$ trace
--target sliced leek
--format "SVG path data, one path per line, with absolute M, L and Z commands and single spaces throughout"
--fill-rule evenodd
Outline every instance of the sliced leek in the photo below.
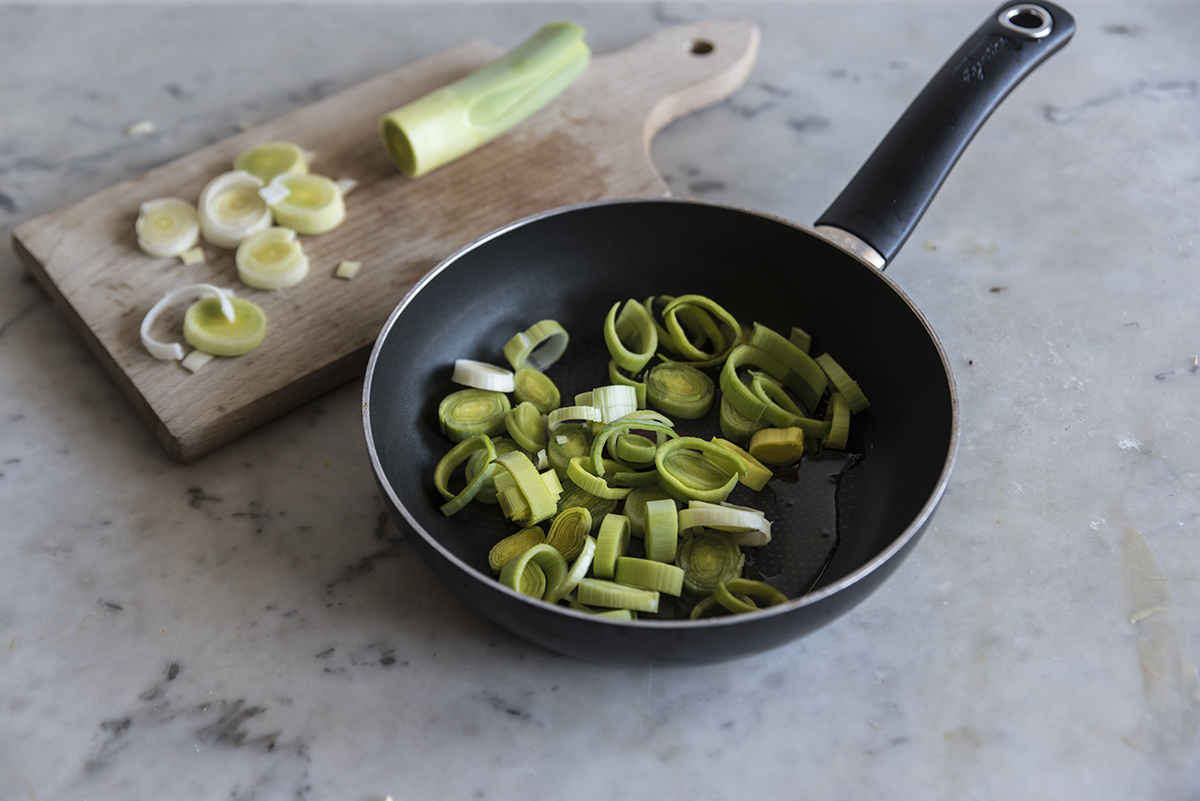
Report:
M 664 326 L 674 340 L 676 347 L 684 357 L 696 362 L 695 366 L 699 368 L 713 367 L 722 363 L 734 346 L 739 344 L 742 329 L 737 320 L 722 307 L 710 299 L 700 295 L 683 295 L 673 299 L 663 309 Z M 690 343 L 680 321 L 680 313 L 686 310 L 703 313 L 698 317 L 714 348 L 713 352 L 704 352 Z
M 465 473 L 467 482 L 472 481 L 480 472 L 487 471 L 488 473 L 474 499 L 486 504 L 496 504 L 495 469 L 490 469 L 492 458 L 511 452 L 520 450 L 519 446 L 509 438 L 501 436 L 492 436 L 492 441 L 494 452 L 493 456 L 488 457 L 485 451 L 477 451 L 471 455 L 466 464 Z
M 829 425 L 826 421 L 809 418 L 790 397 L 781 382 L 764 374 L 753 372 L 750 385 L 754 395 L 765 403 L 765 407 L 762 420 L 775 427 L 784 428 L 795 426 L 804 430 L 806 436 L 823 437 L 828 434 Z
M 697 419 L 703 417 L 711 407 L 715 397 L 713 381 L 705 374 L 686 364 L 675 362 L 663 362 L 653 367 L 646 376 L 646 391 L 648 404 L 670 415 L 686 419 Z
M 621 368 L 632 373 L 636 373 L 642 370 L 654 355 L 658 345 L 658 338 L 653 318 L 643 305 L 632 299 L 625 302 L 623 308 L 620 302 L 613 305 L 606 318 L 604 326 L 604 336 L 606 344 L 615 364 Z
M 644 382 L 635 379 L 624 374 L 615 360 L 610 360 L 608 367 L 609 379 L 611 383 L 621 385 L 630 386 L 634 388 L 636 396 L 637 409 L 646 409 L 646 386 Z
M 701 598 L 711 596 L 717 585 L 741 576 L 744 566 L 745 556 L 729 534 L 713 530 L 702 530 L 692 536 L 686 538 L 677 553 L 676 564 L 684 571 L 683 586 L 689 595 Z
M 751 420 L 731 405 L 727 394 L 723 391 L 720 406 L 720 429 L 723 435 L 730 441 L 741 444 L 748 443 L 753 433 L 769 425 L 765 420 Z
M 447 502 L 440 509 L 444 515 L 449 516 L 460 510 L 475 497 L 486 480 L 490 478 L 495 468 L 491 465 L 485 470 L 475 475 L 468 480 L 463 490 L 456 494 L 449 489 L 449 481 L 454 471 L 477 452 L 485 453 L 484 457 L 489 463 L 495 456 L 495 451 L 492 441 L 487 435 L 479 434 L 459 442 L 439 461 L 434 474 L 435 487 Z
M 828 401 L 826 418 L 830 421 L 830 434 L 821 440 L 823 446 L 835 450 L 845 450 L 847 443 L 850 421 L 851 411 L 849 403 L 840 392 L 834 392 Z
M 631 536 L 641 538 L 645 536 L 646 506 L 649 501 L 670 499 L 673 506 L 677 507 L 666 491 L 656 484 L 647 486 L 637 487 L 627 496 L 624 502 L 623 513 L 629 519 Z
M 763 582 L 740 578 L 735 578 L 717 585 L 714 589 L 713 595 L 724 608 L 736 614 L 758 611 L 759 607 L 755 604 L 737 597 L 738 594 L 765 601 L 770 606 L 785 604 L 789 599 L 776 589 Z
M 782 364 L 787 372 L 783 374 L 773 374 L 792 390 L 810 412 L 815 410 L 828 384 L 825 374 L 820 365 L 787 339 L 768 327 L 755 323 L 748 344 L 765 352 Z
M 525 402 L 531 403 L 543 414 L 548 414 L 559 407 L 561 400 L 560 392 L 552 380 L 542 372 L 527 365 L 516 370 L 513 380 L 512 391 L 518 403 Z
M 558 322 L 548 319 L 537 323 L 525 331 L 515 335 L 504 345 L 504 355 L 516 371 L 527 364 L 534 369 L 544 371 L 561 358 L 569 343 L 569 336 Z
M 459 390 L 445 397 L 439 404 L 438 415 L 441 432 L 456 442 L 479 433 L 495 436 L 506 432 L 506 416 L 511 406 L 507 396 L 502 393 L 474 388 Z
M 869 408 L 870 404 L 860 387 L 830 355 L 827 353 L 817 357 L 815 361 L 822 369 L 836 389 L 844 396 L 852 413 L 857 414 Z
M 751 439 L 748 452 L 760 462 L 777 465 L 792 464 L 800 460 L 805 452 L 804 430 L 798 427 L 766 428 L 755 433 Z
M 637 396 L 636 391 L 632 386 L 618 384 L 599 387 L 588 392 L 575 396 L 575 405 L 580 406 L 591 406 L 601 410 L 601 418 L 599 422 L 606 424 L 637 411 Z
M 543 599 L 550 603 L 556 603 L 575 591 L 580 581 L 585 578 L 589 569 L 592 565 L 597 549 L 597 542 L 592 536 L 587 536 L 582 548 L 568 571 L 557 584 L 548 588 Z
M 544 542 L 533 546 L 503 566 L 500 576 L 501 583 L 524 594 L 540 599 L 544 597 L 547 590 L 558 586 L 568 573 L 568 565 L 560 552 Z M 537 588 L 538 583 L 534 577 L 528 592 L 525 586 L 526 581 L 524 574 L 531 565 L 539 568 L 544 577 L 539 592 Z
M 386 150 L 399 170 L 411 178 L 419 177 L 470 152 L 513 127 L 547 104 L 568 86 L 587 67 L 591 53 L 583 40 L 584 30 L 574 23 L 554 22 L 545 25 L 526 41 L 481 69 L 384 115 L 380 121 L 380 133 Z
M 247 172 L 261 179 L 264 183 L 268 183 L 277 176 L 284 173 L 307 173 L 309 169 L 309 155 L 295 144 L 287 142 L 267 142 L 247 148 L 238 155 L 234 162 L 234 169 Z
M 532 526 L 554 515 L 557 510 L 556 499 L 552 496 L 553 488 L 547 484 L 524 452 L 515 451 L 495 458 L 495 463 L 509 472 L 516 483 L 515 489 L 528 505 L 526 512 L 519 511 L 519 504 L 514 505 L 515 512 L 507 513 L 509 518 L 525 526 Z M 502 489 L 497 475 L 497 496 L 503 508 L 506 504 L 504 497 L 505 490 Z M 547 539 L 551 538 L 548 531 Z
M 246 236 L 270 227 L 272 218 L 271 211 L 258 193 L 264 184 L 260 179 L 243 171 L 233 171 L 219 175 L 207 184 L 200 195 L 198 209 L 201 234 L 205 240 L 219 247 L 235 249 Z
M 675 558 L 678 541 L 678 513 L 676 503 L 671 499 L 649 501 L 646 505 L 644 540 L 646 558 L 657 562 L 672 562 Z
M 727 450 L 706 441 L 691 437 L 682 437 L 670 441 L 659 447 L 654 461 L 659 472 L 659 484 L 673 497 L 717 503 L 726 499 L 737 483 L 740 476 L 746 474 L 747 469 L 742 461 Z
M 199 218 L 193 204 L 179 198 L 169 197 L 143 202 L 140 208 L 135 228 L 139 248 L 148 255 L 156 257 L 180 256 L 197 244 L 200 232 Z
M 563 510 L 555 516 L 546 535 L 545 543 L 559 551 L 565 559 L 575 559 L 584 547 L 587 539 L 592 530 L 593 524 L 591 513 L 586 507 L 577 506 Z
M 626 515 L 610 514 L 605 517 L 600 527 L 596 542 L 596 551 L 593 563 L 593 572 L 597 578 L 613 579 L 618 558 L 626 554 L 630 540 L 630 520 Z
M 749 453 L 734 443 L 718 437 L 713 437 L 710 442 L 729 451 L 740 458 L 747 466 L 746 476 L 739 476 L 739 482 L 747 486 L 755 492 L 761 491 L 773 475 L 772 471 L 756 459 Z
M 505 393 L 513 392 L 514 387 L 514 376 L 511 371 L 497 366 L 478 361 L 466 359 L 459 359 L 455 361 L 451 380 L 456 383 L 475 388 Z
M 504 566 L 513 559 L 521 555 L 533 547 L 544 542 L 545 534 L 542 528 L 537 526 L 524 529 L 497 542 L 490 550 L 488 556 L 489 567 L 494 575 L 500 575 Z
M 657 442 L 642 435 L 626 432 L 616 436 L 611 447 L 617 459 L 633 466 L 648 466 L 653 464 L 654 455 L 658 446 Z
M 657 613 L 660 596 L 658 592 L 624 585 L 609 580 L 594 578 L 586 578 L 581 581 L 576 589 L 576 597 L 581 604 L 590 606 L 632 610 L 642 612 Z
M 547 578 L 544 571 L 536 562 L 524 561 L 519 557 L 508 562 L 502 570 L 499 578 L 502 584 L 522 594 L 539 600 L 543 598 L 547 585 Z
M 593 527 L 601 525 L 604 518 L 615 510 L 618 501 L 614 499 L 607 499 L 599 498 L 572 484 L 564 488 L 557 507 L 560 514 L 570 508 L 579 507 L 587 509 L 591 517 Z
M 259 193 L 270 208 L 271 214 L 279 225 L 292 229 L 301 234 L 314 235 L 329 231 L 341 224 L 345 217 L 345 205 L 341 188 L 335 182 L 324 176 L 306 173 L 288 172 L 276 176 Z
M 684 570 L 673 564 L 632 557 L 619 557 L 616 563 L 615 580 L 619 583 L 656 591 L 677 597 L 681 595 L 684 583 Z
M 789 338 L 789 342 L 805 354 L 809 354 L 811 349 L 812 337 L 805 331 L 798 327 L 792 327 Z
M 234 315 L 232 321 L 225 313 L 225 300 L 209 297 L 197 301 L 190 306 L 184 316 L 183 333 L 186 340 L 196 349 L 217 356 L 236 356 L 245 354 L 260 345 L 266 333 L 267 319 L 262 309 L 252 302 L 239 298 L 229 298 L 227 302 L 233 305 Z
M 530 453 L 536 453 L 547 446 L 547 436 L 546 427 L 543 417 L 532 403 L 524 402 L 513 408 L 506 414 L 505 423 L 509 435 L 521 448 Z
M 602 422 L 603 414 L 601 409 L 591 406 L 574 405 L 567 407 L 560 407 L 550 412 L 548 416 L 548 430 L 553 434 L 562 425 L 581 421 Z
M 596 497 L 604 499 L 619 500 L 628 496 L 632 489 L 625 487 L 610 487 L 603 478 L 597 477 L 588 471 L 589 459 L 583 455 L 570 460 L 566 477 L 577 486 Z
M 295 231 L 287 228 L 272 227 L 249 235 L 238 245 L 235 258 L 239 279 L 250 287 L 266 290 L 276 290 L 295 286 L 306 277 L 309 271 L 309 259 L 304 253 Z
M 567 472 L 572 458 L 589 454 L 593 438 L 590 428 L 586 425 L 575 423 L 561 425 L 548 435 L 547 454 L 550 465 L 559 475 L 561 480 L 567 478 Z
M 142 345 L 154 358 L 162 360 L 182 360 L 185 356 L 184 348 L 179 343 L 163 343 L 151 338 L 150 330 L 159 315 L 168 307 L 183 300 L 198 297 L 212 297 L 218 299 L 222 315 L 230 322 L 236 320 L 236 312 L 232 302 L 233 294 L 231 290 L 224 289 L 208 284 L 194 284 L 181 287 L 170 292 L 154 304 L 143 319 L 139 332 Z

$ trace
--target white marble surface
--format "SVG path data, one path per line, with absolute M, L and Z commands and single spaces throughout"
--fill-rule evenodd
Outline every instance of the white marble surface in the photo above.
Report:
M 244 799 L 581 798 L 1193 799 L 1200 795 L 1196 654 L 1200 652 L 1200 354 L 1198 229 L 1200 225 L 1200 13 L 1185 1 L 1080 4 L 1076 40 L 1015 92 L 979 135 L 890 272 L 925 310 L 953 360 L 962 401 L 962 448 L 950 487 L 925 540 L 882 590 L 844 618 L 802 641 L 748 661 L 688 670 L 603 669 L 541 651 L 482 620 L 440 586 L 388 521 L 372 480 L 361 433 L 358 385 L 345 386 L 188 467 L 171 462 L 73 331 L 6 248 L 0 254 L 0 799 Z M 99 8 L 0 6 L 0 235 L 29 219 L 306 102 L 474 35 L 511 46 L 548 18 L 581 21 L 597 52 L 623 46 L 677 19 L 748 16 L 765 29 L 760 64 L 732 100 L 670 126 L 652 149 L 676 193 L 754 207 L 811 223 L 938 64 L 993 6 L 990 2 L 783 3 Z M 126 125 L 151 118 L 159 132 L 128 139 Z

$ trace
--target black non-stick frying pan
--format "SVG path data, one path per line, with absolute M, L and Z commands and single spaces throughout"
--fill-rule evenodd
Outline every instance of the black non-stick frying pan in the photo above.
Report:
M 949 363 L 926 319 L 881 269 L 898 251 L 974 133 L 1017 83 L 1069 40 L 1075 27 L 1071 15 L 1051 3 L 1002 5 L 947 61 L 812 231 L 768 214 L 687 200 L 655 199 L 586 204 L 550 211 L 500 229 L 449 257 L 409 292 L 385 324 L 368 365 L 364 390 L 364 427 L 375 474 L 394 519 L 435 572 L 484 614 L 523 637 L 565 654 L 605 663 L 681 665 L 726 661 L 766 650 L 805 635 L 851 609 L 887 578 L 919 540 L 948 482 L 958 439 L 957 402 Z M 804 460 L 797 470 L 783 470 L 757 495 L 740 486 L 730 500 L 763 509 L 773 522 L 773 541 L 764 548 L 747 549 L 747 574 L 777 586 L 794 600 L 756 613 L 689 621 L 686 600 L 667 602 L 661 620 L 613 621 L 533 600 L 502 586 L 488 571 L 487 550 L 514 529 L 495 507 L 474 503 L 449 519 L 441 514 L 431 472 L 450 444 L 438 430 L 436 405 L 451 390 L 451 367 L 458 357 L 503 363 L 502 347 L 513 334 L 542 319 L 557 319 L 572 335 L 566 356 L 547 371 L 566 397 L 608 383 L 601 322 L 612 303 L 628 297 L 707 294 L 745 323 L 758 322 L 786 333 L 795 324 L 814 334 L 814 353 L 828 351 L 859 381 L 873 406 L 853 419 L 849 455 L 832 454 Z M 709 437 L 717 434 L 716 411 L 680 430 Z

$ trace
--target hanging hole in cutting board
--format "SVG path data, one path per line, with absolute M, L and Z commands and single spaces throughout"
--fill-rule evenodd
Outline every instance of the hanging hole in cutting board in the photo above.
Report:
M 702 56 L 708 55 L 715 51 L 715 47 L 712 42 L 702 39 L 698 39 L 692 42 L 691 53 L 695 55 Z

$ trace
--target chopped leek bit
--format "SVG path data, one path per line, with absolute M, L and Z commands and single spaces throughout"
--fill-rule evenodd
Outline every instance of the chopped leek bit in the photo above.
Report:
M 569 572 L 566 561 L 559 552 L 545 543 L 533 546 L 503 566 L 500 576 L 501 583 L 523 594 L 539 599 L 543 598 L 547 590 L 557 586 Z M 536 574 L 527 581 L 524 574 L 531 566 L 538 568 L 537 573 L 543 574 L 540 582 L 536 579 Z
M 266 290 L 277 290 L 295 286 L 306 277 L 309 271 L 309 259 L 304 253 L 295 231 L 287 228 L 272 227 L 249 235 L 238 245 L 235 258 L 239 279 L 250 287 Z
M 234 161 L 234 169 L 247 172 L 261 179 L 264 183 L 268 183 L 278 175 L 285 173 L 307 173 L 309 169 L 307 154 L 297 145 L 287 142 L 269 142 L 253 146 L 241 152 Z
M 561 400 L 560 392 L 552 380 L 542 372 L 526 364 L 515 371 L 513 391 L 518 403 L 529 402 L 533 404 L 541 414 L 548 414 L 559 407 Z
M 481 69 L 384 115 L 380 122 L 381 137 L 386 150 L 399 170 L 408 177 L 415 178 L 466 154 L 510 129 L 548 103 L 567 87 L 587 66 L 591 53 L 583 40 L 584 30 L 574 23 L 554 22 L 545 25 L 529 39 Z
M 620 460 L 634 466 L 644 467 L 653 464 L 654 455 L 658 446 L 656 441 L 651 440 L 643 435 L 628 432 L 617 435 L 613 444 L 614 455 Z
M 629 609 L 612 609 L 594 613 L 595 617 L 599 617 L 630 621 L 637 619 L 637 612 Z
M 592 529 L 593 523 L 591 514 L 586 507 L 576 506 L 561 511 L 554 518 L 547 533 L 545 543 L 557 549 L 565 559 L 575 559 L 584 547 L 586 540 Z
M 646 408 L 646 386 L 644 382 L 640 382 L 623 374 L 619 366 L 615 360 L 610 360 L 608 366 L 609 378 L 612 383 L 634 387 L 636 398 L 637 408 L 641 410 Z
M 697 419 L 703 417 L 711 407 L 715 396 L 713 380 L 695 368 L 682 363 L 664 362 L 652 367 L 646 378 L 647 402 L 652 406 L 668 414 L 686 419 Z
M 475 388 L 506 393 L 513 391 L 513 376 L 512 372 L 500 367 L 482 362 L 466 359 L 457 359 L 454 364 L 454 368 L 451 380 L 456 383 Z
M 527 364 L 536 370 L 544 371 L 561 358 L 569 343 L 569 335 L 557 321 L 547 319 L 537 323 L 525 331 L 514 335 L 504 346 L 504 355 L 516 371 Z
M 554 434 L 549 440 L 547 446 L 547 453 L 550 464 L 559 475 L 560 479 L 566 479 L 571 458 L 587 455 L 590 451 L 593 438 L 590 428 L 582 424 L 572 423 L 561 425 L 554 430 Z
M 755 604 L 738 598 L 739 594 L 755 599 L 764 600 L 771 606 L 783 604 L 788 601 L 787 597 L 771 586 L 763 582 L 739 578 L 735 578 L 717 585 L 714 589 L 713 595 L 723 607 L 736 614 L 758 611 L 759 607 Z
M 586 508 L 590 514 L 593 527 L 601 526 L 604 518 L 615 510 L 618 502 L 614 499 L 605 499 L 599 498 L 574 485 L 566 486 L 558 502 L 558 510 L 560 514 L 568 509 L 577 507 Z
M 652 500 L 645 504 L 645 522 L 644 541 L 646 557 L 652 561 L 665 562 L 674 562 L 678 541 L 678 511 L 674 499 Z
M 720 427 L 722 434 L 731 441 L 741 444 L 747 444 L 753 433 L 770 425 L 764 420 L 752 420 L 746 417 L 732 405 L 729 400 L 728 392 L 723 389 L 720 405 Z
M 546 427 L 543 417 L 532 403 L 524 402 L 513 408 L 506 415 L 505 424 L 510 437 L 526 451 L 530 453 L 536 453 L 547 446 L 547 436 Z
M 147 201 L 141 204 L 135 226 L 135 231 L 139 248 L 148 255 L 156 257 L 180 256 L 194 247 L 199 239 L 200 225 L 197 213 L 192 204 L 179 198 L 169 197 Z
M 335 271 L 335 277 L 347 280 L 354 278 L 360 270 L 362 265 L 360 261 L 345 260 L 340 262 Z
M 673 299 L 663 309 L 664 326 L 673 339 L 677 350 L 686 358 L 694 362 L 694 366 L 700 368 L 714 367 L 722 363 L 731 351 L 740 341 L 741 327 L 737 320 L 718 304 L 706 297 L 698 295 L 683 295 Z M 697 316 L 706 335 L 714 349 L 711 353 L 702 351 L 690 342 L 680 322 L 680 312 L 688 311 Z M 727 332 L 722 332 L 721 325 L 725 326 Z
M 620 301 L 612 306 L 608 314 L 604 326 L 604 336 L 607 347 L 615 363 L 622 369 L 635 373 L 643 369 L 653 356 L 658 347 L 658 339 L 653 319 L 645 307 L 635 300 L 627 300 L 622 309 Z M 630 350 L 626 343 L 630 343 L 635 350 Z
M 597 539 L 597 547 L 593 564 L 593 571 L 596 577 L 610 579 L 614 577 L 617 559 L 625 555 L 630 541 L 630 520 L 626 515 L 610 514 L 603 519 Z
M 625 500 L 623 510 L 624 515 L 629 518 L 631 535 L 640 538 L 644 537 L 646 516 L 646 506 L 649 501 L 670 499 L 668 493 L 655 483 L 654 485 L 635 487 Z M 675 502 L 672 498 L 671 502 L 674 506 Z
M 713 530 L 704 529 L 685 539 L 676 556 L 676 564 L 684 571 L 683 586 L 689 595 L 701 598 L 711 596 L 717 584 L 742 576 L 745 556 L 729 534 Z
M 205 366 L 215 358 L 212 354 L 205 353 L 199 350 L 193 350 L 180 361 L 181 366 L 193 373 L 197 372 Z
M 207 184 L 200 195 L 198 210 L 201 233 L 204 239 L 219 247 L 235 249 L 246 236 L 270 227 L 272 218 L 270 209 L 257 193 L 263 185 L 262 180 L 243 171 L 231 171 L 218 176 Z
M 489 458 L 484 450 L 477 451 L 471 455 L 466 464 L 466 480 L 470 482 L 482 471 L 486 471 L 490 466 L 491 459 L 511 452 L 520 450 L 519 446 L 509 438 L 501 436 L 493 436 L 492 441 L 495 455 Z M 496 471 L 490 470 L 474 499 L 486 504 L 497 504 L 495 480 Z
M 579 603 L 591 606 L 633 610 L 642 612 L 657 613 L 659 605 L 659 592 L 632 587 L 603 579 L 585 578 L 579 584 L 576 590 L 576 596 Z
M 231 301 L 233 294 L 231 290 L 223 289 L 207 284 L 195 284 L 181 287 L 168 293 L 151 307 L 141 323 L 140 332 L 141 343 L 153 357 L 162 360 L 182 360 L 185 355 L 183 347 L 177 343 L 168 344 L 159 342 L 150 336 L 150 328 L 161 312 L 174 303 L 194 297 L 213 297 L 219 300 L 222 314 L 231 322 L 236 318 L 236 313 Z
M 772 471 L 740 447 L 732 442 L 714 436 L 710 442 L 731 452 L 740 458 L 747 465 L 747 474 L 739 477 L 739 481 L 757 493 L 762 490 L 773 475 Z
M 822 445 L 833 450 L 845 450 L 848 437 L 851 412 L 849 402 L 840 392 L 836 392 L 831 395 L 828 403 L 826 417 L 831 422 L 830 434 L 821 440 Z
M 515 481 L 515 486 L 507 489 L 501 487 L 501 476 L 496 476 L 497 497 L 507 516 L 514 521 L 526 526 L 533 526 L 557 513 L 557 498 L 553 496 L 554 487 L 562 487 L 555 482 L 549 486 L 524 452 L 514 451 L 495 458 L 494 463 L 506 469 Z M 516 502 L 506 502 L 506 494 L 516 493 Z M 552 536 L 548 531 L 547 540 Z M 481 390 L 464 390 L 479 392 Z
M 354 190 L 360 183 L 355 179 L 347 177 L 337 178 L 334 182 L 344 197 Z
M 606 424 L 637 411 L 637 399 L 635 389 L 631 386 L 621 384 L 598 387 L 589 392 L 576 395 L 574 401 L 577 406 L 590 406 L 601 410 L 600 422 Z
M 156 125 L 152 120 L 147 119 L 143 119 L 130 124 L 126 127 L 124 132 L 127 137 L 135 138 L 151 134 L 157 130 Z
M 201 247 L 195 246 L 178 255 L 181 261 L 184 265 L 193 265 L 206 262 L 206 255 Z
M 805 451 L 804 430 L 798 427 L 766 428 L 755 433 L 751 439 L 749 451 L 754 458 L 766 464 L 792 464 L 800 460 Z
M 710 595 L 697 603 L 690 614 L 690 619 L 695 620 L 709 617 L 726 615 L 730 613 L 723 607 L 715 596 Z M 733 595 L 734 598 L 741 601 L 746 604 L 753 605 L 753 599 L 746 595 L 738 593 Z
M 617 559 L 615 580 L 619 583 L 656 591 L 678 597 L 682 594 L 685 571 L 675 565 L 662 562 L 623 556 Z
M 792 327 L 788 341 L 802 352 L 806 354 L 810 353 L 812 338 L 809 334 L 799 327 Z
M 828 384 L 820 365 L 805 353 L 779 334 L 767 327 L 755 322 L 749 345 L 761 349 L 784 368 L 784 373 L 771 372 L 773 376 L 781 381 L 799 397 L 801 401 L 810 412 L 815 410 Z
M 691 437 L 680 437 L 659 447 L 655 459 L 660 485 L 675 498 L 713 502 L 725 501 L 741 476 L 747 474 L 747 468 L 740 459 L 727 450 L 706 441 Z
M 592 565 L 597 548 L 597 541 L 588 535 L 580 552 L 566 575 L 554 586 L 548 589 L 544 597 L 547 602 L 554 604 L 566 597 L 575 591 L 580 581 L 585 578 L 589 569 Z
M 587 467 L 589 460 L 585 455 L 570 460 L 566 477 L 577 486 L 598 498 L 606 499 L 619 500 L 625 497 L 631 492 L 631 488 L 612 487 L 607 484 L 604 479 L 589 473 Z
M 341 189 L 331 180 L 323 176 L 306 173 L 289 172 L 278 175 L 260 192 L 276 222 L 301 234 L 310 235 L 324 233 L 340 225 L 345 217 L 345 207 Z
M 601 422 L 603 414 L 601 409 L 591 406 L 576 406 L 560 407 L 550 412 L 548 416 L 548 428 L 550 432 L 556 432 L 559 427 L 569 422 L 582 421 Z
M 534 526 L 524 529 L 497 542 L 490 550 L 488 556 L 489 567 L 494 575 L 500 575 L 503 568 L 507 563 L 545 540 L 545 533 L 541 527 Z
M 626 433 L 635 428 L 640 431 L 653 431 L 658 433 L 662 440 L 677 437 L 672 427 L 647 417 L 639 417 L 632 415 L 628 415 L 605 426 L 592 441 L 590 451 L 591 463 L 591 472 L 595 475 L 603 477 L 607 475 L 607 469 L 604 463 L 603 453 L 606 445 L 612 437 Z
M 439 403 L 438 415 L 441 431 L 453 441 L 457 442 L 479 433 L 485 433 L 492 437 L 506 432 L 506 416 L 511 406 L 507 396 L 503 393 L 478 389 L 463 389 L 450 394 Z
M 450 478 L 456 468 L 465 462 L 477 452 L 483 452 L 488 463 L 495 458 L 495 450 L 490 438 L 484 434 L 477 434 L 458 443 L 439 461 L 434 474 L 435 487 L 447 502 L 440 509 L 445 516 L 450 516 L 461 509 L 474 498 L 484 483 L 496 468 L 489 464 L 488 469 L 471 477 L 462 491 L 456 494 L 449 489 Z
M 821 437 L 828 435 L 829 425 L 826 421 L 809 418 L 790 397 L 782 384 L 775 379 L 765 374 L 752 372 L 750 385 L 755 396 L 765 404 L 762 420 L 775 427 L 782 428 L 795 426 L 801 428 L 806 436 Z
M 816 360 L 838 392 L 844 396 L 852 413 L 856 414 L 869 408 L 870 404 L 857 382 L 850 378 L 846 371 L 827 353 L 819 356 Z
M 233 305 L 234 317 L 231 321 L 225 316 L 225 299 L 209 297 L 197 301 L 191 305 L 185 313 L 183 329 L 184 338 L 196 349 L 218 356 L 235 356 L 244 354 L 256 348 L 262 341 L 265 335 L 267 319 L 262 309 L 252 302 L 238 298 L 229 298 L 227 302 Z

